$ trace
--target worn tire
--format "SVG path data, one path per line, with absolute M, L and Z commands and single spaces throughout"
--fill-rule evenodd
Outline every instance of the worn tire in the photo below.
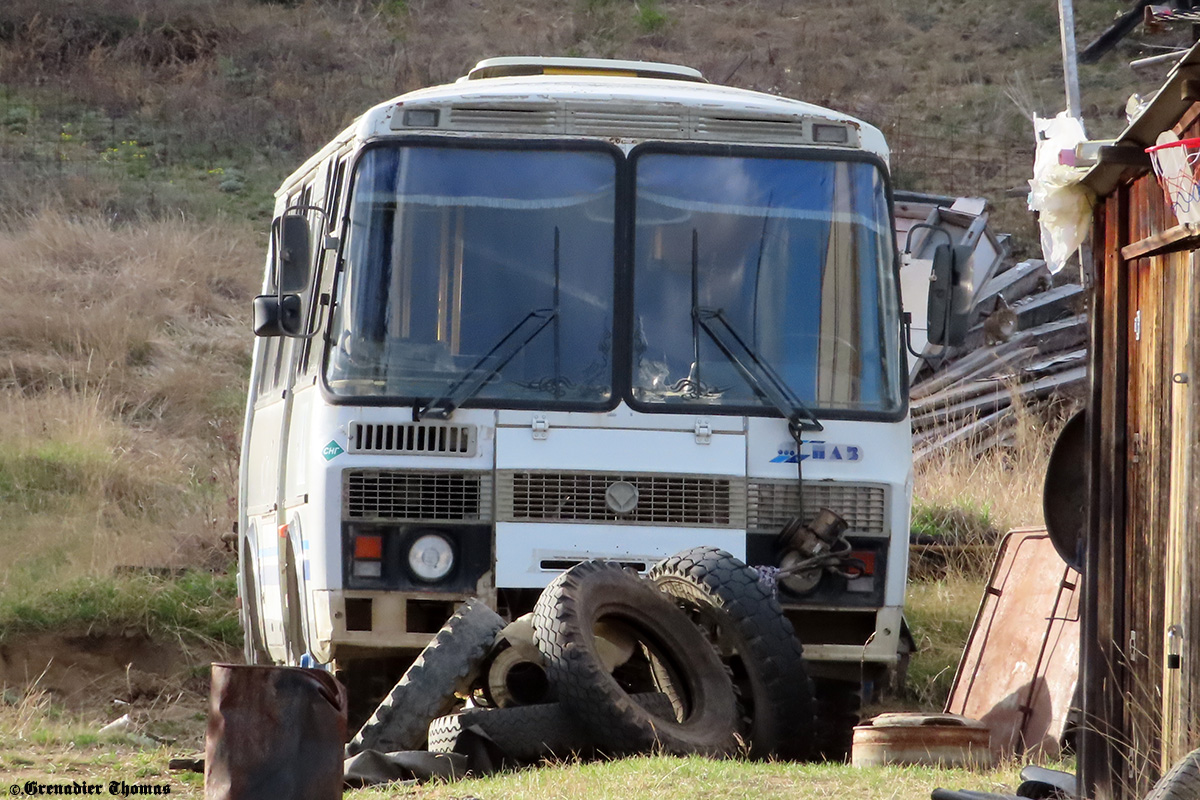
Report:
M 803 657 L 803 650 L 776 597 L 760 583 L 758 572 L 722 549 L 704 546 L 685 550 L 657 564 L 648 574 L 660 590 L 671 596 L 705 630 L 709 632 L 733 678 L 751 757 L 801 759 L 810 757 L 814 751 L 815 713 L 812 686 Z
M 471 708 L 435 719 L 429 724 L 428 749 L 433 752 L 455 752 L 460 737 L 464 731 L 473 730 L 483 734 L 507 757 L 519 762 L 530 763 L 548 757 L 563 757 L 572 754 L 589 752 L 592 748 L 592 741 L 576 718 L 558 702 L 503 708 Z M 660 692 L 631 695 L 634 701 L 652 713 L 662 716 L 673 714 L 671 701 Z
M 1174 765 L 1152 788 L 1146 797 L 1146 800 L 1200 800 L 1200 748 L 1189 753 Z
M 609 754 L 644 752 L 658 748 L 673 754 L 701 753 L 713 755 L 727 754 L 736 747 L 737 709 L 732 683 L 713 646 L 680 608 L 648 581 L 612 562 L 586 561 L 559 575 L 542 593 L 534 609 L 535 642 L 545 658 L 547 674 L 563 706 L 586 726 L 597 749 Z M 673 687 L 685 706 L 679 714 L 655 714 L 638 705 L 605 667 L 595 647 L 594 627 L 601 619 L 629 630 L 672 678 Z
M 819 758 L 833 762 L 844 762 L 849 760 L 852 752 L 854 727 L 858 724 L 861 705 L 861 686 L 856 682 L 827 678 L 817 678 L 813 680 L 816 702 L 817 731 L 816 744 Z
M 466 693 L 505 621 L 478 598 L 472 598 L 443 626 L 346 747 L 347 756 L 369 749 L 385 752 L 421 749 L 425 743 L 430 721 L 448 713 L 456 703 L 456 693 Z

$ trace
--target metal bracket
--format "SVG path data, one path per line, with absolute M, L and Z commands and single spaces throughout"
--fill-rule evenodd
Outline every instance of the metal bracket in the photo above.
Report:
M 549 423 L 545 416 L 541 415 L 534 415 L 532 421 L 532 438 L 535 440 L 544 440 L 548 438 L 549 430 Z
M 697 419 L 694 429 L 696 444 L 707 445 L 711 443 L 712 431 L 712 427 L 708 420 L 702 419 Z

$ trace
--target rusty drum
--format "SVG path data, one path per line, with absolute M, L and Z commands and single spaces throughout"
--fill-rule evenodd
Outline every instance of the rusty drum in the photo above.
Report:
M 855 767 L 890 765 L 938 765 L 948 767 L 988 767 L 994 762 L 990 746 L 990 731 L 982 722 L 953 714 L 888 713 L 878 716 L 868 724 L 854 728 L 852 762 Z
M 305 668 L 216 664 L 212 665 L 210 703 L 206 735 L 205 800 L 245 800 L 267 798 L 278 800 L 338 800 L 342 797 L 343 753 L 347 727 L 345 690 L 329 672 Z

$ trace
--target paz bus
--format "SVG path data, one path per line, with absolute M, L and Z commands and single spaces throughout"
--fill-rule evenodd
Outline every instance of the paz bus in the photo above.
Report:
M 530 611 L 542 587 L 583 559 L 614 559 L 640 571 L 689 546 L 717 545 L 777 581 L 780 600 L 803 644 L 820 701 L 849 697 L 897 662 L 901 650 L 912 466 L 897 251 L 892 221 L 887 146 L 878 128 L 801 101 L 708 83 L 696 69 L 648 62 L 533 57 L 488 59 L 454 83 L 414 91 L 371 108 L 291 175 L 278 191 L 262 296 L 255 300 L 255 346 L 240 468 L 239 583 L 249 662 L 325 665 L 357 692 L 378 699 L 464 600 L 477 595 L 509 619 Z M 826 542 L 787 534 L 826 511 L 842 521 Z

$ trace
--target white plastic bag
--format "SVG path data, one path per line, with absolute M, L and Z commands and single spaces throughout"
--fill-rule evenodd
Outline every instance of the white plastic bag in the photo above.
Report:
M 1034 124 L 1037 141 L 1033 178 L 1030 182 L 1029 208 L 1039 213 L 1043 256 L 1051 271 L 1058 272 L 1084 241 L 1090 228 L 1093 194 L 1079 182 L 1087 170 L 1060 164 L 1060 151 L 1071 149 L 1086 139 L 1082 121 L 1062 111 L 1055 118 L 1045 119 L 1035 116 Z

